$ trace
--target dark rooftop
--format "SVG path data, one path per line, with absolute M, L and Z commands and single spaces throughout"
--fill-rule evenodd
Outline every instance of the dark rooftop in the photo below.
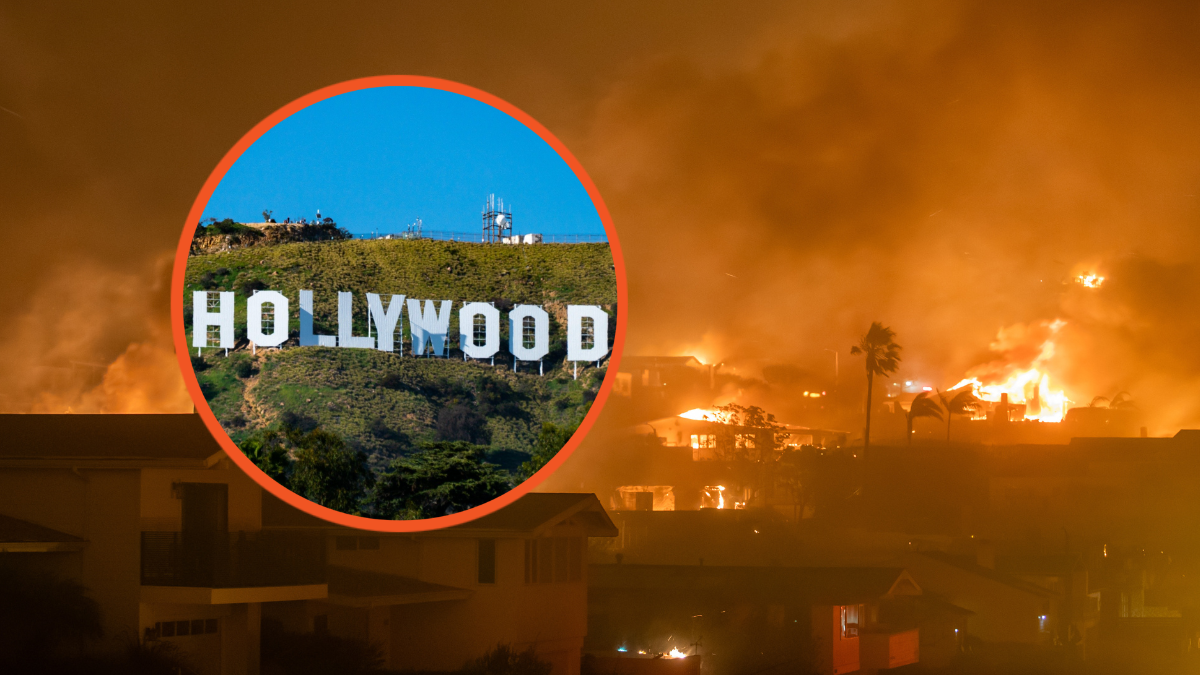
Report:
M 222 451 L 197 414 L 0 414 L 0 460 L 191 460 L 202 461 Z
M 876 601 L 890 594 L 917 595 L 922 591 L 903 569 L 887 567 L 774 567 L 650 565 L 608 564 L 589 566 L 589 585 L 596 588 L 638 590 L 648 593 L 699 592 L 731 593 L 743 597 L 757 596 L 767 598 L 789 595 L 803 596 L 811 601 L 833 604 L 852 604 Z
M 330 600 L 335 603 L 356 606 L 389 605 L 462 599 L 471 595 L 471 590 L 427 582 L 412 578 L 384 573 L 334 566 L 328 566 L 326 574 Z
M 86 543 L 84 539 L 33 523 L 8 516 L 0 514 L 0 551 L 39 551 L 76 550 L 80 548 Z
M 619 532 L 593 493 L 528 493 L 504 508 L 468 523 L 432 532 L 444 532 L 451 535 L 460 533 L 464 536 L 513 534 L 536 535 L 543 527 L 549 527 L 571 518 L 587 527 L 589 536 L 616 536 Z M 337 527 L 332 524 L 298 510 L 265 492 L 263 498 L 263 527 Z

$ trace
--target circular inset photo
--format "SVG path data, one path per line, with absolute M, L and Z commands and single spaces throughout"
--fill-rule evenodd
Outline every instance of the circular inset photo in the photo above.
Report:
M 197 409 L 230 458 L 273 495 L 311 514 L 342 525 L 386 531 L 415 531 L 460 524 L 501 508 L 537 485 L 564 460 L 592 424 L 614 383 L 624 328 L 624 269 L 607 210 L 581 165 L 544 127 L 506 102 L 464 85 L 427 78 L 396 76 L 351 81 L 315 92 L 279 110 L 240 140 L 213 172 L 192 208 L 178 247 L 173 280 L 172 317 L 178 360 Z

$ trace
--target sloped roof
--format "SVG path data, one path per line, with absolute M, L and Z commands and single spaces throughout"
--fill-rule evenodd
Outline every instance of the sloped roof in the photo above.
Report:
M 610 564 L 589 566 L 589 585 L 596 588 L 644 591 L 649 594 L 681 591 L 691 593 L 728 593 L 742 597 L 757 597 L 764 599 L 789 595 L 802 597 L 811 602 L 829 604 L 854 604 L 872 602 L 892 595 L 919 595 L 922 591 L 909 574 L 901 568 L 867 567 L 777 567 L 646 565 Z
M 46 552 L 78 550 L 86 544 L 85 539 L 26 521 L 0 514 L 0 552 Z
M 455 531 L 466 531 L 483 534 L 490 532 L 501 533 L 518 533 L 533 536 L 541 534 L 547 529 L 570 519 L 586 527 L 589 536 L 604 537 L 618 536 L 619 532 L 596 496 L 591 493 L 528 493 L 506 507 L 473 521 L 447 529 Z
M 1057 597 L 1056 593 L 1031 582 L 1025 581 L 1015 576 L 986 567 L 978 565 L 974 556 L 953 554 L 934 551 L 923 551 L 916 554 L 950 565 L 964 571 L 1039 597 Z
M 626 373 L 626 368 L 638 368 L 672 366 L 705 366 L 696 356 L 646 356 L 622 355 L 621 371 Z
M 471 590 L 427 582 L 408 577 L 330 565 L 326 571 L 328 586 L 328 601 L 337 604 L 359 607 L 386 606 L 465 599 L 471 595 Z
M 488 537 L 538 536 L 554 526 L 569 520 L 585 527 L 589 536 L 602 537 L 616 536 L 620 533 L 595 495 L 590 493 L 528 493 L 502 509 L 465 524 L 424 533 L 428 535 Z M 339 527 L 298 510 L 265 492 L 263 496 L 263 527 L 300 527 L 335 528 Z
M 125 462 L 133 464 L 202 464 L 223 452 L 197 414 L 1 414 L 0 420 L 0 463 Z

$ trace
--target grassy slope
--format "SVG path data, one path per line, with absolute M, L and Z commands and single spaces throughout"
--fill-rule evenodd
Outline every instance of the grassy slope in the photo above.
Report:
M 242 348 L 225 357 L 217 350 L 206 350 L 207 369 L 197 373 L 215 412 L 236 439 L 276 421 L 285 410 L 304 415 L 360 445 L 374 456 L 376 467 L 403 448 L 433 438 L 438 409 L 456 402 L 485 410 L 496 458 L 511 466 L 531 447 L 542 422 L 571 423 L 587 412 L 586 396 L 597 389 L 604 370 L 582 369 L 579 381 L 572 380 L 561 357 L 562 325 L 554 321 L 551 342 L 558 348 L 548 361 L 545 377 L 538 376 L 536 364 L 524 364 L 516 374 L 504 357 L 494 365 L 463 361 L 456 351 L 450 359 L 411 357 L 406 340 L 404 357 L 370 350 L 306 349 L 261 350 L 255 358 Z M 450 334 L 457 334 L 457 309 L 463 300 L 496 300 L 545 305 L 552 314 L 560 316 L 566 304 L 601 304 L 612 312 L 615 299 L 615 278 L 607 245 L 489 246 L 454 242 L 389 240 L 291 244 L 191 257 L 186 277 L 185 306 L 204 272 L 229 271 L 216 277 L 214 290 L 234 290 L 255 279 L 291 297 L 291 333 L 298 333 L 298 288 L 314 289 L 317 329 L 335 333 L 336 290 L 356 290 L 356 334 L 365 332 L 365 307 L 361 292 L 397 293 L 420 299 L 450 299 L 456 301 Z M 244 297 L 238 290 L 238 338 L 244 337 Z M 247 379 L 236 376 L 239 362 L 252 361 L 255 370 Z M 384 375 L 395 374 L 392 389 L 381 385 Z

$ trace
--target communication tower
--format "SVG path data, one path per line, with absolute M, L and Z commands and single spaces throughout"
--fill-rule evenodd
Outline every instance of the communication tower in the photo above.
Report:
M 512 217 L 511 210 L 506 210 L 502 199 L 497 201 L 493 193 L 488 198 L 482 213 L 482 243 L 503 243 L 505 238 L 511 235 L 512 229 Z

